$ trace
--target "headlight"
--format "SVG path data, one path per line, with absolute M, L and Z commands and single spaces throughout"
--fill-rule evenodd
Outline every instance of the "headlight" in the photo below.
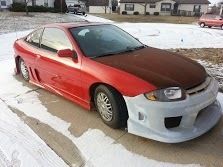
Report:
M 181 88 L 177 87 L 168 87 L 170 88 L 156 90 L 145 94 L 145 97 L 149 100 L 156 101 L 167 102 L 181 100 L 185 99 L 186 96 L 184 91 Z

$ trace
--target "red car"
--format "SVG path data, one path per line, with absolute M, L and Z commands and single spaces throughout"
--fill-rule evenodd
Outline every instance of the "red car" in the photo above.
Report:
M 176 54 L 146 46 L 129 34 L 116 26 L 108 24 L 94 23 L 84 23 L 66 23 L 46 25 L 35 30 L 25 37 L 14 42 L 16 68 L 18 73 L 26 80 L 36 85 L 56 93 L 79 104 L 87 109 L 96 108 L 104 122 L 112 128 L 119 128 L 127 125 L 128 132 L 141 136 L 164 142 L 174 143 L 188 140 L 196 137 L 206 132 L 216 124 L 221 116 L 221 107 L 216 99 L 218 91 L 218 82 L 208 75 L 203 67 L 192 60 Z
M 203 14 L 199 20 L 198 24 L 203 28 L 203 27 L 208 26 L 209 28 L 214 27 L 221 27 L 222 30 L 223 28 L 223 20 L 222 16 L 209 14 L 204 14 L 204 16 Z

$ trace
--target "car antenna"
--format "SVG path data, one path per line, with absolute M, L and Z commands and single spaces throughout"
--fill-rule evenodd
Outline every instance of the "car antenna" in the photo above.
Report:
M 16 34 L 16 39 L 17 41 L 18 37 L 16 25 L 16 21 L 14 13 L 13 14 L 14 29 Z

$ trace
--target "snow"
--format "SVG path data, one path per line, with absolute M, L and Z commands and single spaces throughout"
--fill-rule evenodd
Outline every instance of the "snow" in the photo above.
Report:
M 32 167 L 39 167 L 43 166 L 52 167 L 65 167 L 67 166 L 64 161 L 47 146 L 28 126 L 18 118 L 16 114 L 15 115 L 1 99 L 0 102 L 0 140 L 1 138 L 0 146 L 0 167 L 30 167 L 30 164 L 32 164 Z
M 19 13 L 15 12 L 16 13 L 8 12 L 1 12 L 0 15 L 0 34 L 3 33 L 7 33 L 11 32 L 28 30 L 33 29 L 40 26 L 50 23 L 57 22 L 70 22 L 83 21 L 83 20 L 76 17 L 64 15 L 65 14 L 53 13 L 42 13 L 36 12 L 32 13 L 31 12 L 29 16 L 27 16 L 23 13 Z
M 22 94 L 26 95 L 26 91 L 27 92 L 32 90 L 26 87 L 25 87 L 13 77 L 13 73 L 14 63 L 12 57 L 12 43 L 15 39 L 15 35 L 14 37 L 13 34 L 9 34 L 7 38 L 7 42 L 2 43 L 0 37 L 0 41 L 3 45 L 0 46 L 1 53 L 0 54 L 0 62 L 1 66 L 0 75 L 1 76 L 0 85 L 2 89 L 0 89 L 0 140 L 1 138 L 0 147 L 0 167 L 19 167 L 20 165 L 24 167 L 30 167 L 30 163 L 34 167 L 46 166 L 59 167 L 65 167 L 67 166 L 62 159 L 55 154 L 36 134 L 9 109 L 6 103 L 13 99 L 19 99 L 15 97 Z M 30 107 L 26 109 L 33 112 L 33 108 Z M 15 103 L 22 103 L 21 99 Z M 4 44 L 8 44 L 7 46 Z M 23 35 L 23 33 L 20 34 Z
M 212 5 L 217 4 L 220 2 L 222 2 L 222 0 L 209 0 L 209 3 L 210 1 Z
M 125 30 L 145 44 L 150 46 L 163 49 L 180 48 L 223 48 L 223 30 L 216 28 L 208 29 L 210 28 L 200 28 L 198 25 L 180 24 L 154 23 L 116 23 L 106 19 L 90 15 L 85 16 L 87 17 L 82 16 L 78 16 L 79 18 L 84 19 L 88 21 L 95 22 L 102 22 L 114 24 Z
M 203 60 L 197 60 L 198 62 L 199 63 L 205 67 L 207 71 L 210 75 L 215 77 L 215 78 L 219 83 L 221 89 L 223 86 L 223 65 L 222 63 L 218 64 L 212 64 L 211 62 L 207 62 Z
M 35 118 L 48 125 L 68 138 L 76 145 L 85 159 L 86 163 L 86 166 L 104 167 L 105 166 L 134 166 L 138 167 L 145 166 L 154 166 L 161 167 L 159 166 L 172 167 L 199 167 L 199 164 L 187 164 L 189 165 L 178 164 L 156 161 L 128 151 L 125 147 L 118 143 L 113 139 L 106 135 L 101 131 L 97 129 L 90 129 L 81 136 L 80 137 L 76 137 L 71 134 L 69 130 L 70 123 L 67 122 L 49 113 L 45 107 L 38 98 L 38 93 L 22 85 L 22 83 L 16 80 L 13 75 L 14 61 L 12 56 L 13 52 L 12 45 L 16 37 L 16 33 L 9 34 L 0 35 L 0 43 L 4 43 L 4 45 L 0 45 L 0 58 L 3 58 L 0 62 L 1 66 L 0 75 L 2 78 L 0 81 L 0 87 L 5 88 L 0 90 L 0 97 L 1 101 L 0 106 L 1 110 L 0 121 L 0 136 L 1 140 L 0 145 L 0 162 L 3 167 L 11 163 L 18 164 L 17 167 L 21 163 L 23 167 L 33 166 L 58 166 L 62 167 L 66 165 L 43 141 L 8 108 L 8 106 L 15 108 L 21 111 L 26 115 Z M 23 36 L 25 32 L 19 32 L 17 36 Z M 3 54 L 7 52 L 7 56 Z M 112 163 L 107 163 L 111 161 L 112 159 Z M 12 166 L 16 167 L 16 165 Z

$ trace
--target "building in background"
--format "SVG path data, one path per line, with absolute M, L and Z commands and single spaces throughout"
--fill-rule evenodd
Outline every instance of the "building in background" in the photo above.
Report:
M 210 2 L 207 0 L 120 0 L 120 13 L 124 12 L 123 11 L 127 12 L 127 14 L 134 14 L 134 12 L 139 12 L 139 14 L 145 14 L 145 10 L 147 14 L 152 14 L 156 13 L 162 15 L 178 15 L 193 16 L 197 14 L 201 15 L 203 13 L 207 13 Z
M 110 13 L 112 12 L 111 1 L 112 0 L 89 0 L 89 13 Z
M 54 7 L 54 1 L 56 0 L 28 0 L 28 4 L 26 5 L 31 6 L 41 6 L 50 7 Z M 24 0 L 13 0 L 13 2 L 20 3 L 24 3 Z
M 12 4 L 12 0 L 0 0 L 0 10 L 8 9 Z

